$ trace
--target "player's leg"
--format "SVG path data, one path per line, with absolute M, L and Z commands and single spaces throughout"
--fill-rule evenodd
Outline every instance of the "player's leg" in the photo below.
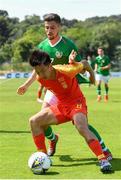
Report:
M 46 108 L 42 110 L 33 116 L 29 119 L 31 130 L 34 142 L 36 146 L 37 150 L 47 153 L 45 142 L 45 137 L 44 133 L 45 127 L 46 127 L 50 124 L 57 124 L 57 120 L 53 114 L 53 113 L 50 108 Z
M 97 101 L 100 102 L 101 100 L 101 80 L 102 82 L 101 75 L 100 74 L 96 74 L 96 84 L 97 90 L 96 88 L 97 92 Z
M 44 133 L 46 137 L 49 141 L 49 147 L 47 152 L 49 156 L 53 156 L 55 154 L 56 150 L 56 146 L 59 138 L 57 134 L 55 134 L 51 126 L 47 126 L 49 127 L 45 129 Z M 49 105 L 53 105 L 57 103 L 57 99 L 56 98 L 53 94 L 53 93 L 47 90 L 46 94 L 44 98 L 44 102 L 42 106 L 42 108 L 45 108 L 51 106 Z
M 108 96 L 109 88 L 108 84 L 110 76 L 103 76 L 104 85 L 105 91 L 104 97 L 104 101 L 107 102 L 109 97 Z
M 112 160 L 113 157 L 112 156 L 111 152 L 107 146 L 105 144 L 102 138 L 99 133 L 92 125 L 88 125 L 89 130 L 94 134 L 99 141 L 102 148 L 103 152 L 108 160 Z
M 104 101 L 107 102 L 108 100 L 108 94 L 109 88 L 107 83 L 105 83 L 105 88 Z
M 54 155 L 56 151 L 56 147 L 59 137 L 58 135 L 54 133 L 51 126 L 49 126 L 44 132 L 44 133 L 46 137 L 49 141 L 49 147 L 47 151 L 47 153 L 49 156 L 53 156 Z
M 99 142 L 91 132 L 88 127 L 88 123 L 87 120 L 86 115 L 85 115 L 82 113 L 76 113 L 73 117 L 74 122 L 75 126 L 80 134 L 81 135 L 84 137 L 88 145 L 91 150 L 96 156 L 98 159 L 100 164 L 100 168 L 103 173 L 108 173 L 112 172 L 112 167 L 111 165 L 106 158 L 102 150 L 101 146 Z

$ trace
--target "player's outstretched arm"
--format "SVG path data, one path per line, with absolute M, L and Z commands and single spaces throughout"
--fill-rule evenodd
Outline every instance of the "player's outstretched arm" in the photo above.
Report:
M 30 78 L 28 78 L 28 80 L 17 89 L 17 93 L 20 95 L 23 95 L 31 85 L 36 79 L 36 74 L 34 69 Z
M 91 84 L 95 84 L 95 76 L 93 70 L 89 64 L 86 60 L 82 60 L 81 62 L 76 62 L 75 59 L 77 54 L 73 49 L 69 57 L 69 63 L 72 64 L 83 64 L 83 68 L 80 69 L 80 73 L 85 73 L 85 71 L 88 71 L 90 75 L 89 79 L 90 79 Z
M 74 63 L 78 64 L 77 63 L 83 64 L 83 69 L 81 69 L 80 73 L 85 73 L 85 71 L 88 71 L 90 75 L 90 77 L 89 78 L 91 83 L 94 84 L 95 84 L 95 76 L 93 70 L 89 64 L 86 60 L 82 60 L 81 62 L 76 62 L 75 59 L 77 54 L 73 49 L 69 57 L 69 63 L 72 64 L 76 64 Z
M 88 71 L 90 75 L 90 83 L 95 84 L 95 78 L 93 70 L 89 64 L 86 60 L 82 60 L 81 62 L 76 62 L 75 60 L 77 53 L 77 51 L 76 53 L 73 49 L 69 57 L 69 64 L 63 65 L 57 65 L 53 66 L 54 68 L 70 77 L 71 78 L 75 77 L 78 73 L 85 73 L 85 71 Z

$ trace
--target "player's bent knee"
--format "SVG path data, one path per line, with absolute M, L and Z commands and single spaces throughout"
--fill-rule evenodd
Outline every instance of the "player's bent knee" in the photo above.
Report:
M 33 115 L 31 118 L 30 116 L 29 122 L 30 126 L 32 126 L 36 124 L 37 122 L 35 117 Z

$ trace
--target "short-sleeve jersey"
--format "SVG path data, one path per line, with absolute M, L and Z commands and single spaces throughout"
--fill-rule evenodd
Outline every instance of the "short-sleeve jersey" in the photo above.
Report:
M 72 102 L 76 100 L 74 99 L 79 99 L 80 97 L 80 101 L 84 97 L 82 93 L 75 77 L 75 75 L 79 73 L 82 70 L 83 66 L 82 64 L 75 64 L 73 65 L 56 65 L 52 66 L 56 69 L 56 78 L 53 80 L 51 80 L 43 79 L 38 76 L 37 75 L 37 80 L 45 87 L 49 90 L 58 98 L 58 102 L 64 105 L 70 104 Z
M 96 59 L 95 63 L 97 64 L 97 73 L 103 75 L 104 76 L 108 76 L 110 74 L 109 69 L 103 70 L 101 70 L 101 66 L 102 67 L 106 66 L 110 64 L 110 60 L 108 56 L 104 55 L 105 56 L 100 57 L 102 56 L 97 56 Z
M 81 57 L 76 46 L 75 45 L 72 40 L 68 39 L 67 37 L 61 36 L 60 40 L 54 45 L 52 47 L 52 45 L 48 39 L 48 38 L 41 42 L 37 47 L 42 50 L 48 53 L 52 61 L 53 66 L 54 65 L 59 64 L 68 64 L 69 56 L 72 50 L 75 50 L 77 52 L 76 61 L 81 61 Z M 75 77 L 77 77 L 78 83 L 80 83 L 84 81 L 81 75 L 79 74 Z
M 69 39 L 63 36 L 62 36 L 58 42 L 54 45 L 51 45 L 50 40 L 49 42 L 48 38 L 41 42 L 38 46 L 38 48 L 48 53 L 52 61 L 53 66 L 54 65 L 59 64 L 68 64 L 68 59 L 70 54 L 73 49 L 77 52 L 76 61 L 80 61 L 81 60 L 81 56 L 80 56 L 76 47 L 74 43 Z

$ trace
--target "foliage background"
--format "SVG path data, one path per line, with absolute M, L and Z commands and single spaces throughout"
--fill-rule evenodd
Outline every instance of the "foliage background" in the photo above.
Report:
M 100 46 L 104 48 L 106 54 L 110 57 L 113 71 L 121 71 L 121 15 L 113 15 L 108 17 L 97 17 L 89 18 L 84 21 L 80 21 L 75 19 L 72 20 L 62 19 L 62 34 L 72 39 L 75 43 L 79 49 L 80 53 L 84 58 L 90 55 L 95 57 L 96 55 L 97 48 Z M 1 70 L 8 69 L 26 71 L 30 70 L 27 64 L 28 58 L 30 51 L 38 45 L 38 43 L 42 41 L 46 36 L 44 32 L 43 20 L 41 20 L 40 16 L 35 15 L 29 16 L 27 15 L 23 21 L 21 21 L 17 18 L 10 18 L 8 12 L 4 10 L 0 10 L 0 60 Z

